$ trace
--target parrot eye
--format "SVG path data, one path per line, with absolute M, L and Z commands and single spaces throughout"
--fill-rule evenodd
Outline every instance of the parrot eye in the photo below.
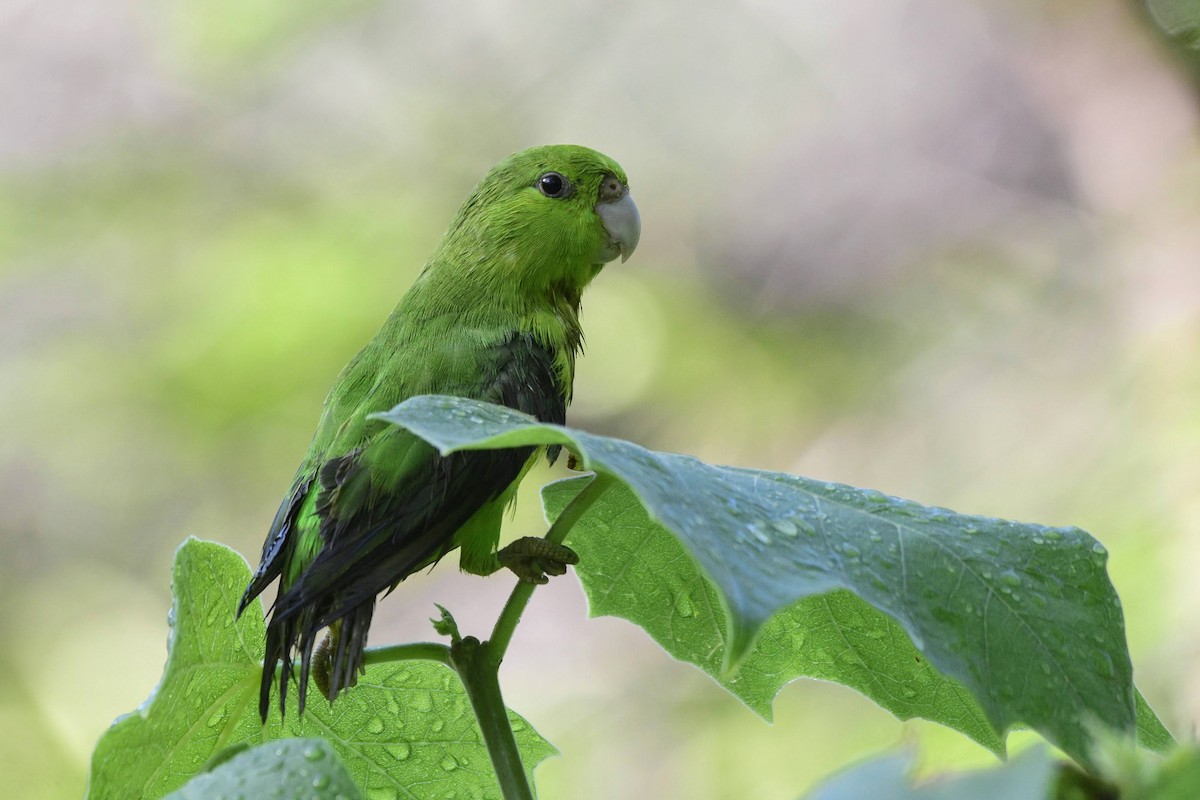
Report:
M 536 185 L 543 195 L 555 199 L 560 199 L 569 196 L 572 192 L 572 187 L 569 181 L 562 175 L 556 172 L 548 172 L 539 177 Z

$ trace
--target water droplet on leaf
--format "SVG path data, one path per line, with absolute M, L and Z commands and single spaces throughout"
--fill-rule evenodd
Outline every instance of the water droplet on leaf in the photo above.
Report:
M 399 761 L 407 760 L 412 754 L 412 748 L 408 743 L 400 742 L 385 745 L 385 750 L 394 758 Z
M 794 538 L 798 533 L 798 529 L 795 523 L 787 519 L 777 519 L 772 522 L 772 526 L 781 534 L 790 538 Z

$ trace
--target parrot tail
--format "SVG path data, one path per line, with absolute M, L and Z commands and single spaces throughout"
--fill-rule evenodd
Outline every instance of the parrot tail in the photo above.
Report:
M 330 627 L 330 646 L 329 679 L 325 694 L 332 703 L 341 691 L 356 685 L 359 674 L 365 673 L 363 658 L 367 640 L 367 635 L 376 602 L 372 599 L 359 605 Z
M 282 661 L 282 669 L 279 674 L 279 703 L 281 716 L 286 714 L 286 699 L 289 680 L 294 677 L 293 667 L 295 652 L 300 651 L 301 665 L 298 702 L 299 713 L 303 715 L 310 676 L 315 668 L 317 685 L 332 703 L 341 691 L 356 685 L 359 674 L 364 673 L 363 656 L 375 602 L 373 598 L 355 607 L 330 625 L 328 636 L 316 647 L 316 635 L 322 628 L 315 620 L 316 614 L 310 609 L 306 609 L 296 616 L 282 618 L 276 613 L 268 623 L 259 704 L 260 715 L 265 724 L 277 667 Z

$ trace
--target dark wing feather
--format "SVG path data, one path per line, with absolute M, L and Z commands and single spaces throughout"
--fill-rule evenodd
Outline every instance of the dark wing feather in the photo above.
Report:
M 418 569 L 442 557 L 453 545 L 455 532 L 483 505 L 498 498 L 520 474 L 534 447 L 463 452 L 443 457 L 430 445 L 404 429 L 380 422 L 363 446 L 322 464 L 314 476 L 300 482 L 278 512 L 259 567 L 242 602 L 243 607 L 284 570 L 301 507 L 310 492 L 317 491 L 315 508 L 323 547 L 313 561 L 277 598 L 269 619 L 265 665 L 283 662 L 279 701 L 282 709 L 294 652 L 299 649 L 302 659 L 300 699 L 302 712 L 312 652 L 319 630 L 336 623 L 339 631 L 330 690 L 331 697 L 357 679 L 375 598 Z M 481 375 L 477 388 L 462 394 L 505 405 L 547 422 L 565 422 L 566 394 L 556 376 L 554 353 L 528 334 L 514 333 L 482 361 L 494 367 Z M 259 708 L 265 720 L 274 670 L 265 667 Z
M 287 559 L 289 535 L 294 527 L 300 507 L 311 486 L 313 476 L 301 474 L 296 479 L 292 490 L 279 508 L 270 528 L 264 545 L 260 563 L 241 599 L 237 613 L 239 617 L 250 602 L 280 575 Z

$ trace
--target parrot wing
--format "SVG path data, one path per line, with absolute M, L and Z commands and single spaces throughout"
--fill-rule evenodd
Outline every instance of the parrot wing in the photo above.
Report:
M 329 459 L 301 474 L 276 515 L 260 565 L 241 602 L 243 608 L 277 576 L 285 576 L 269 620 L 260 706 L 265 717 L 274 670 L 269 667 L 282 659 L 281 706 L 294 652 L 298 647 L 303 659 L 300 699 L 302 712 L 311 652 L 320 629 L 345 620 L 334 662 L 333 692 L 352 683 L 359 667 L 375 598 L 418 569 L 439 559 L 455 546 L 455 534 L 478 510 L 502 497 L 522 473 L 535 448 L 459 452 L 445 456 L 408 430 L 382 422 L 370 422 L 366 440 L 349 452 Z M 532 335 L 515 332 L 485 354 L 477 386 L 462 394 L 504 405 L 550 423 L 565 422 L 566 399 L 556 376 L 554 353 L 537 342 Z M 307 558 L 297 551 L 306 545 L 315 551 Z M 315 527 L 320 537 L 308 535 Z

